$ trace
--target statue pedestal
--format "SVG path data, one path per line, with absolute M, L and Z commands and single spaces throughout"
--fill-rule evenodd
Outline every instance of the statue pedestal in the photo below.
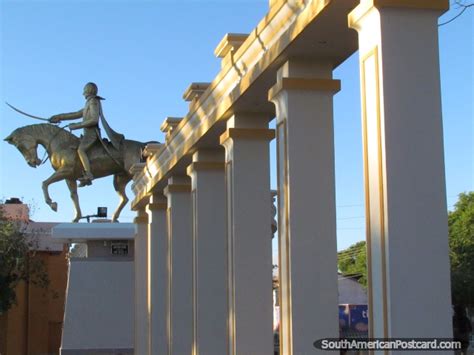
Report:
M 63 243 L 83 243 L 87 245 L 87 253 L 85 257 L 71 257 L 70 261 L 63 330 L 60 353 L 64 355 L 69 354 L 133 354 L 133 251 L 134 225 L 130 223 L 101 223 L 81 224 L 67 223 L 60 224 L 53 228 L 52 235 L 53 239 Z

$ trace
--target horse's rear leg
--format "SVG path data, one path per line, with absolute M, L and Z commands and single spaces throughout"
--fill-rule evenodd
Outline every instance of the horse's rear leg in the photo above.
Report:
M 77 192 L 77 184 L 76 180 L 72 179 L 65 179 L 66 183 L 70 191 L 70 195 L 74 205 L 75 211 L 76 212 L 74 220 L 71 222 L 76 223 L 80 220 L 81 216 L 82 218 L 82 213 L 80 208 L 78 195 Z
M 118 222 L 118 219 L 121 212 L 123 208 L 127 203 L 129 200 L 125 193 L 126 186 L 131 179 L 128 175 L 118 174 L 114 176 L 113 182 L 116 193 L 117 192 L 120 197 L 120 202 L 112 217 L 112 222 Z

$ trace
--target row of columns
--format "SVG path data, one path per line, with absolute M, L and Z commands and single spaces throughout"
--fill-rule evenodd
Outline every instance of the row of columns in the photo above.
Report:
M 139 332 L 136 339 L 154 354 L 270 354 L 273 350 L 272 317 L 272 289 L 271 204 L 269 142 L 276 134 L 268 127 L 269 115 L 260 113 L 238 113 L 229 119 L 220 140 L 224 148 L 197 150 L 187 170 L 189 177 L 172 176 L 162 194 L 153 194 L 147 208 L 149 220 L 140 219 L 136 222 L 149 223 L 148 228 L 138 226 L 139 240 L 148 238 L 147 256 L 148 300 L 148 326 L 149 341 Z M 280 233 L 280 281 L 281 293 L 281 329 L 282 349 L 296 353 L 314 351 L 313 343 L 317 337 L 338 337 L 336 233 L 332 96 L 339 90 L 340 82 L 331 79 L 332 69 L 330 63 L 290 61 L 279 69 L 277 83 L 268 95 L 277 107 L 279 215 Z M 137 353 L 148 352 L 136 344 Z M 320 188 L 314 188 L 314 181 L 321 181 Z M 313 139 L 304 139 L 310 131 Z M 137 263 L 137 273 L 142 264 L 142 260 Z M 307 164 L 309 156 L 313 164 Z
M 231 117 L 220 140 L 221 147 L 197 150 L 185 176 L 171 176 L 165 189 L 152 195 L 146 209 L 138 212 L 135 254 L 136 296 L 135 353 L 142 354 L 269 354 L 273 352 L 272 305 L 271 195 L 270 191 L 269 142 L 276 133 L 268 127 L 269 118 L 266 114 L 240 112 Z M 350 15 L 350 25 L 359 31 L 361 64 L 362 115 L 367 215 L 369 300 L 371 337 L 450 337 L 449 267 L 447 249 L 446 211 L 436 25 L 439 9 L 423 9 L 427 2 L 414 1 L 420 6 L 395 6 L 392 0 L 390 9 L 372 7 L 367 0 Z M 282 355 L 317 353 L 312 343 L 317 339 L 339 337 L 338 312 L 333 107 L 333 96 L 340 88 L 340 81 L 332 79 L 333 64 L 328 61 L 308 61 L 291 59 L 278 70 L 276 84 L 269 92 L 269 100 L 275 104 L 277 116 L 277 151 L 280 293 L 280 337 Z M 417 90 L 417 75 L 422 75 L 424 90 Z M 395 53 L 411 51 L 402 61 Z M 425 277 L 434 271 L 437 277 Z
M 183 354 L 268 353 L 273 351 L 272 316 L 272 292 L 271 203 L 269 153 L 269 142 L 274 136 L 274 130 L 268 129 L 269 115 L 249 114 L 237 114 L 229 120 L 227 130 L 221 137 L 222 147 L 215 149 L 202 149 L 195 152 L 187 169 L 188 176 L 172 176 L 162 193 L 153 194 L 146 208 L 138 212 L 135 262 L 136 282 L 136 320 L 135 353 L 140 354 Z

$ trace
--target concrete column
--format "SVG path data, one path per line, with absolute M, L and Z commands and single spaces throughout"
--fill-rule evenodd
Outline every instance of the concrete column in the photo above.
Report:
M 168 317 L 169 341 L 169 354 L 192 354 L 193 319 L 192 275 L 193 275 L 192 260 L 192 204 L 190 178 L 183 176 L 174 176 L 169 179 L 164 192 L 167 197 L 168 207 L 167 217 L 168 221 L 169 271 Z
M 137 215 L 134 220 L 136 231 L 134 243 L 134 268 L 135 290 L 135 297 L 134 352 L 136 354 L 148 354 L 149 349 L 148 346 L 149 323 L 148 312 L 148 247 L 147 239 L 148 231 L 148 216 L 144 209 L 137 210 Z
M 349 14 L 349 26 L 359 32 L 363 142 L 365 176 L 368 259 L 370 337 L 451 337 L 452 333 L 447 217 L 439 68 L 438 30 L 437 19 L 448 7 L 448 0 L 418 1 L 381 0 L 363 2 Z
M 279 197 L 279 237 L 280 308 L 281 312 L 280 329 L 280 346 L 284 355 L 318 353 L 312 344 L 319 338 L 339 338 L 337 272 L 336 219 L 335 196 L 333 106 L 333 96 L 340 88 L 340 82 L 332 79 L 332 64 L 292 60 L 285 63 L 278 71 L 276 85 L 269 91 L 269 99 L 275 103 L 277 116 L 278 185 Z
M 168 355 L 167 311 L 168 281 L 168 267 L 169 255 L 166 212 L 167 208 L 167 200 L 161 193 L 155 193 L 151 197 L 146 209 L 149 217 L 148 232 L 148 292 L 149 330 L 149 354 L 154 355 Z
M 269 162 L 269 142 L 274 136 L 274 131 L 268 128 L 268 118 L 260 114 L 249 114 L 239 113 L 231 117 L 227 123 L 227 130 L 221 137 L 221 144 L 226 148 L 227 223 L 228 227 L 227 236 L 229 323 L 229 354 L 273 354 L 272 319 L 272 296 L 271 205 Z
M 188 173 L 191 177 L 192 183 L 193 207 L 193 343 L 193 355 L 222 355 L 227 353 L 227 311 L 226 224 L 225 173 L 224 148 L 208 150 L 202 149 L 193 154 L 193 162 L 188 168 Z

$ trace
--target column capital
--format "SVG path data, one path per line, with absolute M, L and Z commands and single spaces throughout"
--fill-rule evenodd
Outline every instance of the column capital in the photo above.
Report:
M 217 162 L 205 161 L 203 162 L 194 162 L 190 164 L 187 168 L 187 173 L 190 177 L 194 171 L 207 171 L 220 170 L 224 170 L 225 168 L 225 163 L 223 162 Z
M 268 97 L 269 101 L 274 100 L 279 93 L 284 90 L 291 90 L 314 91 L 329 91 L 335 93 L 341 90 L 341 84 L 340 80 L 331 79 L 311 78 L 297 78 L 283 77 L 269 90 Z
M 190 179 L 186 176 L 174 176 L 169 179 L 168 180 L 168 184 L 164 189 L 164 195 L 167 196 L 172 193 L 187 193 L 191 192 L 191 183 Z
M 161 193 L 153 193 L 150 197 L 149 203 L 146 206 L 146 211 L 148 215 L 149 219 L 149 222 L 150 226 L 157 221 L 160 217 L 157 216 L 160 214 L 164 214 L 166 211 L 168 207 L 168 202 L 166 197 Z
M 238 138 L 248 140 L 271 140 L 275 138 L 275 129 L 255 128 L 228 128 L 220 137 L 220 144 L 223 145 L 227 140 L 231 138 L 233 139 Z
M 191 192 L 191 185 L 189 184 L 175 184 L 173 185 L 168 185 L 164 190 L 164 194 L 167 195 L 171 194 L 172 193 L 187 193 Z
M 148 222 L 148 216 L 145 210 L 146 209 L 140 209 L 138 210 L 137 211 L 137 215 L 134 219 L 133 223 L 136 224 L 147 224 Z
M 148 222 L 148 216 L 138 216 L 134 218 L 134 224 L 147 224 Z
M 356 29 L 358 28 L 357 24 L 368 12 L 374 8 L 378 9 L 387 8 L 403 8 L 407 9 L 430 10 L 436 10 L 442 12 L 449 10 L 449 0 L 365 0 L 361 0 L 361 3 L 348 14 L 348 27 Z
M 147 209 L 148 211 L 161 210 L 166 210 L 167 208 L 167 203 L 163 202 L 158 202 L 154 203 L 150 203 L 147 205 Z

